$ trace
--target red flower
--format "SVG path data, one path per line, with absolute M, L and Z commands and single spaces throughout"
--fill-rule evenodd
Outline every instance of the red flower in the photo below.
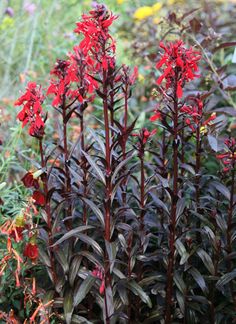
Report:
M 32 198 L 34 199 L 36 204 L 40 206 L 45 206 L 45 201 L 46 203 L 45 196 L 40 191 L 36 190 L 37 191 L 34 191 Z
M 137 136 L 139 140 L 139 145 L 143 147 L 147 143 L 148 139 L 156 134 L 156 129 L 154 129 L 154 130 L 150 132 L 145 128 L 141 129 L 140 133 L 135 133 L 131 135 L 133 136 Z
M 226 172 L 232 170 L 234 167 L 235 169 L 236 159 L 236 140 L 232 138 L 230 138 L 225 140 L 225 144 L 227 148 L 227 152 L 217 155 L 217 159 L 221 160 L 222 162 L 226 167 L 223 168 L 223 171 Z
M 23 251 L 24 256 L 29 258 L 30 259 L 34 262 L 37 261 L 39 255 L 38 246 L 35 244 L 31 243 L 27 243 L 24 249 L 24 253 Z
M 205 132 L 206 126 L 208 126 L 216 117 L 216 113 L 212 113 L 209 118 L 207 118 L 204 122 L 203 115 L 203 103 L 200 98 L 200 94 L 196 96 L 187 98 L 192 102 L 189 104 L 185 104 L 180 108 L 180 112 L 189 117 L 185 118 L 185 123 L 190 127 L 192 131 L 196 131 L 197 125 L 202 131 L 202 128 Z
M 23 105 L 23 109 L 18 113 L 17 117 L 22 123 L 22 127 L 28 124 L 30 125 L 29 132 L 30 135 L 36 137 L 42 137 L 44 133 L 44 128 L 45 126 L 44 121 L 42 118 L 42 108 L 41 104 L 42 104 L 44 100 L 44 96 L 43 96 L 41 91 L 41 87 L 37 87 L 36 82 L 29 82 L 27 86 L 26 91 L 15 103 L 15 106 L 19 106 Z
M 194 73 L 199 70 L 197 64 L 201 57 L 200 52 L 195 51 L 191 48 L 187 49 L 184 45 L 184 43 L 180 40 L 173 43 L 170 43 L 165 46 L 161 41 L 160 46 L 165 52 L 160 60 L 156 65 L 156 68 L 159 69 L 164 66 L 165 66 L 163 73 L 157 80 L 157 84 L 159 85 L 166 79 L 165 88 L 167 91 L 175 83 L 177 97 L 180 98 L 182 97 L 183 93 L 182 89 L 185 83 L 190 81 L 199 76 Z
M 21 179 L 24 184 L 25 187 L 28 188 L 34 187 L 35 189 L 39 189 L 39 184 L 38 180 L 34 178 L 32 173 L 31 172 L 27 172 L 29 173 L 26 173 L 22 179 Z
M 25 228 L 24 226 L 15 226 L 11 231 L 9 234 L 11 238 L 13 238 L 16 242 L 20 242 L 23 238 L 23 232 Z
M 150 117 L 150 119 L 149 120 L 153 122 L 159 119 L 161 119 L 161 112 L 157 110 L 156 110 L 154 115 Z
M 210 124 L 210 122 L 216 119 L 216 113 L 214 113 L 216 112 L 212 113 L 208 119 L 203 122 L 203 126 L 206 126 Z

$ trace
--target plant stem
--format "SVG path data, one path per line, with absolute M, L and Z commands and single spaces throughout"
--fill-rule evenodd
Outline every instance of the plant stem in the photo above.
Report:
M 55 285 L 57 280 L 57 277 L 55 267 L 55 261 L 53 253 L 51 249 L 52 243 L 53 245 L 52 234 L 52 218 L 51 213 L 50 202 L 47 198 L 48 194 L 48 178 L 45 172 L 42 176 L 43 187 L 46 204 L 45 205 L 45 210 L 47 217 L 48 238 L 49 246 L 50 264 L 52 275 L 53 284 Z M 41 159 L 41 163 L 42 169 L 46 168 L 46 164 L 44 156 L 44 152 L 43 147 L 42 140 L 40 137 L 39 142 L 40 153 Z
M 200 200 L 200 177 L 201 157 L 201 144 L 200 129 L 200 125 L 197 125 L 196 132 L 196 148 L 195 155 L 196 159 L 195 164 L 195 196 L 196 210 L 197 214 L 199 212 Z M 200 246 L 201 242 L 201 234 L 198 232 L 197 231 L 196 238 L 197 242 Z M 200 219 L 198 219 L 196 224 L 198 229 L 200 228 L 201 224 L 201 223 Z
M 66 110 L 66 102 L 65 93 L 63 96 L 62 112 L 63 124 L 63 142 L 64 154 L 64 158 L 65 178 L 66 176 L 65 183 L 65 191 L 67 195 L 70 195 L 71 191 L 71 184 L 70 173 L 68 165 L 68 156 L 69 152 L 68 151 L 67 132 Z M 66 217 L 67 221 L 66 222 L 68 230 L 71 230 L 72 228 L 72 208 L 70 200 L 70 197 L 66 198 L 69 200 L 69 205 L 67 209 L 66 210 Z
M 82 159 L 83 178 L 83 197 L 86 198 L 87 196 L 87 166 L 86 168 L 87 161 L 83 154 Z M 83 112 L 81 112 L 80 119 L 81 140 L 81 148 L 84 152 L 85 151 L 85 147 L 84 130 L 84 119 Z M 83 224 L 86 225 L 87 221 L 87 206 L 84 202 L 83 204 Z
M 173 296 L 173 284 L 174 272 L 175 260 L 174 262 L 176 231 L 176 209 L 178 197 L 178 106 L 177 89 L 177 85 L 178 75 L 176 71 L 176 76 L 174 92 L 174 100 L 173 123 L 174 121 L 173 129 L 174 133 L 173 144 L 173 189 L 171 205 L 170 226 L 169 225 L 170 230 L 169 237 L 169 248 L 170 250 L 168 258 L 167 273 L 166 303 L 165 320 L 165 324 L 170 324 L 172 316 Z
M 233 163 L 231 173 L 231 183 L 230 196 L 230 200 L 228 212 L 227 229 L 227 251 L 228 255 L 232 253 L 232 228 L 234 201 L 235 181 L 235 163 L 233 159 Z M 236 308 L 236 296 L 234 293 L 233 281 L 230 282 L 230 287 L 231 293 L 233 300 L 235 310 Z M 232 263 L 231 259 L 228 259 L 227 264 L 228 268 L 227 271 L 228 273 L 232 271 Z
M 128 85 L 125 86 L 124 95 L 124 120 L 123 129 L 122 148 L 122 159 L 125 160 L 126 158 L 126 152 L 127 134 L 128 116 Z M 125 177 L 124 180 L 122 182 L 122 198 L 123 206 L 127 205 L 126 204 L 127 190 L 126 185 L 127 187 L 127 180 Z M 125 215 L 124 217 L 124 223 L 125 221 Z M 124 168 L 124 173 L 125 171 L 125 166 Z
M 104 68 L 103 71 L 103 110 L 104 114 L 105 134 L 105 149 L 106 157 L 105 155 L 106 161 L 106 173 L 105 180 L 106 178 L 105 198 L 104 202 L 105 210 L 105 235 L 104 237 L 105 241 L 110 242 L 111 238 L 110 235 L 111 213 L 111 194 L 112 190 L 111 181 L 111 173 L 110 138 L 109 118 L 108 103 L 108 97 L 107 76 L 107 72 Z M 107 305 L 107 299 L 106 292 L 107 288 L 111 286 L 111 282 L 110 265 L 109 258 L 105 250 L 105 267 L 104 271 L 105 279 L 105 300 L 106 320 L 106 324 L 109 324 L 110 322 Z
M 143 233 L 144 227 L 145 206 L 145 177 L 144 160 L 144 150 L 140 155 L 140 177 L 141 175 L 140 184 L 140 207 L 141 211 L 140 216 L 140 232 Z M 143 250 L 142 243 L 141 245 L 141 249 Z

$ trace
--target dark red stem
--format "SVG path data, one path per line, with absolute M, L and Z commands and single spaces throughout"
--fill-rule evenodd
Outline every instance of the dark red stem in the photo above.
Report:
M 178 76 L 176 72 L 176 79 L 174 93 L 174 100 L 173 123 L 174 121 L 173 130 L 174 134 L 173 143 L 173 189 L 171 207 L 170 221 L 169 232 L 169 249 L 170 249 L 168 258 L 167 273 L 166 301 L 165 324 L 170 324 L 172 320 L 173 296 L 173 283 L 174 273 L 175 259 L 174 261 L 175 255 L 175 251 L 176 229 L 176 209 L 178 197 L 178 140 L 179 142 L 178 135 L 179 137 L 178 130 L 178 107 L 177 88 L 177 84 Z
M 51 213 L 50 202 L 47 198 L 48 194 L 48 178 L 46 172 L 45 170 L 42 176 L 43 188 L 46 203 L 45 206 L 45 210 L 47 217 L 47 226 L 48 236 L 49 248 L 50 260 L 50 264 L 52 275 L 52 279 L 55 286 L 57 279 L 57 277 L 55 267 L 55 261 L 51 246 L 53 245 L 52 232 L 52 218 Z M 46 162 L 44 157 L 44 153 L 42 139 L 39 139 L 39 146 L 40 150 L 41 162 L 42 169 L 46 169 Z

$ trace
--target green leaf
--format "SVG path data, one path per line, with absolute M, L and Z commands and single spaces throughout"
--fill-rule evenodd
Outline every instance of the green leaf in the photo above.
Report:
M 97 216 L 99 220 L 102 225 L 103 229 L 105 226 L 104 217 L 102 211 L 101 213 L 100 209 L 93 203 L 94 202 L 86 198 L 82 198 L 82 199 L 92 210 L 96 215 Z
M 88 225 L 84 225 L 80 226 L 72 230 L 71 230 L 65 234 L 57 241 L 52 245 L 53 247 L 57 245 L 62 243 L 64 241 L 74 236 L 77 236 L 77 234 L 83 231 L 87 231 L 86 230 L 94 228 L 94 226 Z
M 73 302 L 74 307 L 75 307 L 82 302 L 82 301 L 86 296 L 93 286 L 96 280 L 96 278 L 90 275 L 88 275 L 86 279 L 82 282 L 82 284 L 78 287 L 77 288 L 74 293 Z
M 177 300 L 182 314 L 184 315 L 185 311 L 185 300 L 184 296 L 180 291 L 176 291 L 176 298 Z
M 149 306 L 150 309 L 152 306 L 151 300 L 150 298 L 144 290 L 134 281 L 129 281 L 127 284 L 127 286 L 134 294 L 139 296 L 141 300 Z
M 192 268 L 188 270 L 189 272 L 192 276 L 198 285 L 204 293 L 208 293 L 209 292 L 204 279 L 200 272 L 195 268 Z
M 65 319 L 67 324 L 70 324 L 74 308 L 73 304 L 72 291 L 69 289 L 68 289 L 65 294 L 63 304 Z
M 181 215 L 182 215 L 184 210 L 186 206 L 186 199 L 184 198 L 180 198 L 182 199 L 178 199 L 176 209 L 176 214 L 177 224 L 179 220 Z
M 69 270 L 69 265 L 68 263 L 66 251 L 63 249 L 59 249 L 55 251 L 54 252 L 55 256 L 57 260 L 60 264 L 64 272 L 65 275 Z
M 79 270 L 81 264 L 82 258 L 82 256 L 75 255 L 70 265 L 69 272 L 69 282 L 71 287 L 73 287 L 75 279 Z
M 188 171 L 193 175 L 195 175 L 195 171 L 193 167 L 188 164 L 184 163 L 183 163 L 179 166 L 182 168 Z
M 2 182 L 1 184 L 0 182 L 0 190 L 1 190 L 5 187 L 7 183 L 6 182 Z
M 51 267 L 51 264 L 49 256 L 47 252 L 40 246 L 39 249 L 39 258 L 42 263 L 48 267 Z
M 182 294 L 185 295 L 187 289 L 185 283 L 182 278 L 178 272 L 175 272 L 174 275 L 174 281 L 176 285 Z
M 201 259 L 203 263 L 208 270 L 213 276 L 215 272 L 213 263 L 210 256 L 207 253 L 207 252 L 202 249 L 199 249 L 197 252 L 198 255 Z
M 135 153 L 132 153 L 131 155 L 121 162 L 120 162 L 114 171 L 112 176 L 111 181 L 113 184 L 115 181 L 115 179 L 119 171 L 135 156 Z
M 217 281 L 216 286 L 220 291 L 223 287 L 225 285 L 235 278 L 236 278 L 236 270 L 233 271 L 225 274 Z
M 221 183 L 219 182 L 213 181 L 212 180 L 211 185 L 213 185 L 214 188 L 223 195 L 226 199 L 230 200 L 230 192 L 228 188 Z
M 115 264 L 115 262 L 117 251 L 117 243 L 115 242 L 111 242 L 105 241 L 106 248 L 106 252 L 107 251 L 110 263 L 110 269 L 111 273 Z
M 165 203 L 157 197 L 154 193 L 150 192 L 150 194 L 153 200 L 153 202 L 156 206 L 162 208 L 169 216 L 169 211 Z
M 86 152 L 82 151 L 84 155 L 94 171 L 95 171 L 97 175 L 100 179 L 105 186 L 106 184 L 106 182 L 105 177 L 102 171 L 91 157 Z
M 217 140 L 214 136 L 210 135 L 207 135 L 208 140 L 209 144 L 213 151 L 214 150 L 216 153 L 218 150 L 218 144 Z
M 86 251 L 79 251 L 79 255 L 86 257 L 86 258 L 94 264 L 94 266 L 99 266 L 101 268 L 103 267 L 102 263 L 100 261 L 97 256 L 97 255 L 94 254 L 90 252 Z
M 99 255 L 103 256 L 103 251 L 99 244 L 93 239 L 89 236 L 81 233 L 82 234 L 77 234 L 77 237 L 82 241 L 86 243 L 92 247 Z
M 189 254 L 186 250 L 184 245 L 183 244 L 180 239 L 177 239 L 175 243 L 176 248 L 181 257 L 180 264 L 181 265 L 182 265 L 186 262 L 187 262 L 188 259 L 190 255 Z
M 97 142 L 101 149 L 105 157 L 105 146 L 98 134 L 95 133 L 93 129 L 89 128 L 87 128 L 87 129 L 95 141 Z
M 89 321 L 85 318 L 81 316 L 77 315 L 73 315 L 71 322 L 71 324 L 93 324 L 93 323 Z

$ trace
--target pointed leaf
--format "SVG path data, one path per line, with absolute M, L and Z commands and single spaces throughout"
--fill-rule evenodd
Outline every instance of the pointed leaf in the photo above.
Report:
M 86 152 L 82 151 L 88 162 L 91 166 L 93 170 L 94 170 L 98 177 L 102 182 L 105 186 L 106 184 L 106 182 L 105 177 L 102 171 L 98 166 L 96 163 Z
M 93 286 L 96 280 L 96 278 L 91 275 L 88 275 L 87 277 L 82 283 L 79 287 L 78 286 L 75 292 L 74 291 L 73 303 L 74 307 L 75 307 L 82 302 L 82 301 L 86 296 Z
M 102 213 L 98 207 L 93 203 L 94 202 L 86 198 L 82 198 L 82 199 L 92 210 L 96 215 L 101 223 L 103 228 L 105 227 L 104 217 Z
M 83 225 L 81 226 L 76 228 L 72 230 L 71 230 L 65 234 L 57 241 L 52 245 L 53 247 L 57 245 L 62 243 L 64 241 L 74 236 L 77 236 L 78 233 L 94 228 L 94 226 L 88 225 Z
M 134 281 L 131 281 L 126 284 L 128 284 L 127 286 L 134 294 L 139 296 L 141 300 L 149 306 L 150 309 L 152 307 L 152 303 L 150 298 L 144 290 Z
M 201 259 L 203 263 L 208 270 L 213 276 L 215 272 L 213 263 L 211 258 L 207 253 L 207 252 L 202 249 L 199 249 L 197 252 L 198 255 Z
M 73 300 L 71 291 L 69 288 L 65 294 L 63 304 L 65 319 L 67 324 L 70 324 L 74 308 L 73 304 Z

